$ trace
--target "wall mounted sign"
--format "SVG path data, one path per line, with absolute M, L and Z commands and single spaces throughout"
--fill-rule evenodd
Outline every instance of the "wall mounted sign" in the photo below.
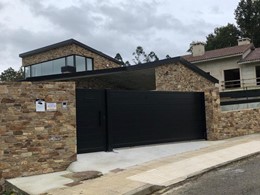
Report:
M 57 111 L 57 104 L 55 103 L 46 103 L 46 107 L 47 111 Z
M 36 112 L 45 112 L 45 103 L 44 99 L 36 99 Z

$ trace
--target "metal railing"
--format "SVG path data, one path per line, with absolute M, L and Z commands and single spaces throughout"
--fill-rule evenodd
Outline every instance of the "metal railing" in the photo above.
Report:
M 260 77 L 254 77 L 256 78 L 243 79 L 237 80 L 221 81 L 221 87 L 222 91 L 231 90 L 245 90 L 249 89 L 260 88 Z

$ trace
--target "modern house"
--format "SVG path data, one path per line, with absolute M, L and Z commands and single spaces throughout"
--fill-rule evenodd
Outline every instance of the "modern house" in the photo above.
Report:
M 69 40 L 21 54 L 26 73 L 26 77 L 24 81 L 40 81 L 40 83 L 56 81 L 70 81 L 75 81 L 77 144 L 78 152 L 109 151 L 113 148 L 155 143 L 160 143 L 172 141 L 189 140 L 211 138 L 215 136 L 211 118 L 211 112 L 213 107 L 211 99 L 211 92 L 218 80 L 192 64 L 180 57 L 161 60 L 133 66 L 122 67 L 120 62 L 77 41 L 73 40 Z M 49 96 L 39 98 L 52 103 Z
M 192 54 L 182 56 L 183 58 L 192 63 L 209 74 L 216 78 L 220 81 L 220 91 L 230 90 L 253 89 L 260 86 L 260 48 L 255 48 L 253 44 L 250 39 L 246 38 L 238 39 L 238 45 L 236 46 L 213 50 L 209 51 L 205 51 L 205 43 L 199 42 L 192 42 L 191 47 Z

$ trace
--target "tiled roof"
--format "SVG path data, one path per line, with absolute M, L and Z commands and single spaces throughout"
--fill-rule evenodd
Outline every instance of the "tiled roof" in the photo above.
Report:
M 245 56 L 247 57 L 239 61 L 239 63 L 246 63 L 251 62 L 260 61 L 260 48 L 256 48 L 247 56 Z
M 190 62 L 195 62 L 211 60 L 219 58 L 221 58 L 236 55 L 241 55 L 247 50 L 250 48 L 254 48 L 254 46 L 252 43 L 247 45 L 236 46 L 225 48 L 208 51 L 206 51 L 204 55 L 200 56 L 197 56 L 193 57 L 192 54 L 183 56 L 182 57 L 186 60 Z

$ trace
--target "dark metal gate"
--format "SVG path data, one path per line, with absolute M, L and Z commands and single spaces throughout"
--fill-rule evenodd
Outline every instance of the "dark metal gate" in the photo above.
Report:
M 76 91 L 76 100 L 77 134 L 77 145 L 78 153 L 82 153 L 98 151 L 105 151 L 107 147 L 106 129 L 105 110 L 105 97 L 104 90 L 84 90 L 80 89 Z
M 170 92 L 140 91 L 95 90 L 78 89 L 77 92 L 77 122 L 78 144 L 78 152 L 83 152 L 105 150 L 109 151 L 117 147 L 123 147 L 165 142 L 204 139 L 206 138 L 205 108 L 204 99 L 204 93 Z M 88 121 L 93 125 L 89 127 Z M 82 108 L 81 104 L 85 105 Z M 87 97 L 83 98 L 82 95 Z

